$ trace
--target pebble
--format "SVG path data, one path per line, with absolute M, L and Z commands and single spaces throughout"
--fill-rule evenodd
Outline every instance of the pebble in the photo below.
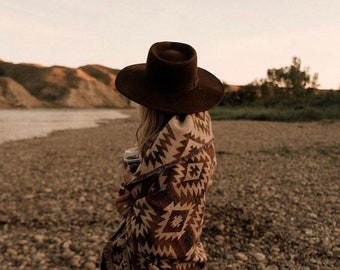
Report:
M 335 257 L 340 258 L 340 247 L 335 247 L 335 249 L 334 247 L 332 251 Z
M 223 232 L 225 229 L 225 225 L 221 222 L 217 224 L 217 229 L 221 232 Z
M 242 261 L 247 261 L 248 260 L 248 256 L 243 253 L 239 252 L 235 254 L 236 259 Z
M 53 189 L 52 191 L 52 188 L 45 188 L 43 191 L 46 193 L 52 193 Z
M 278 247 L 274 247 L 270 249 L 272 250 L 271 251 L 273 255 L 275 255 L 279 254 L 280 250 L 280 248 Z
M 72 257 L 70 261 L 71 265 L 76 267 L 80 267 L 81 265 L 81 257 L 78 255 L 76 255 Z
M 108 212 L 111 212 L 113 209 L 113 205 L 111 203 L 107 203 L 105 206 L 105 210 Z
M 317 219 L 318 218 L 317 214 L 313 213 L 310 213 L 309 216 L 310 218 Z
M 36 254 L 35 252 L 34 259 L 35 259 L 39 261 L 41 261 L 46 257 L 45 253 L 41 252 L 37 252 Z
M 63 248 L 66 249 L 70 249 L 70 246 L 72 242 L 69 240 L 63 243 Z
M 313 258 L 312 258 L 308 261 L 313 264 L 317 264 L 317 260 Z
M 306 235 L 310 236 L 314 234 L 312 233 L 314 233 L 312 229 L 310 229 L 306 228 L 304 231 Z
M 20 270 L 23 269 L 21 270 L 27 269 L 27 266 L 28 262 L 23 262 L 25 263 L 22 263 L 18 269 Z
M 24 199 L 29 199 L 27 200 L 34 199 L 35 195 L 33 194 L 26 194 L 25 196 L 24 194 Z
M 216 243 L 219 245 L 223 245 L 223 244 L 225 240 L 224 236 L 220 235 L 216 235 L 215 238 Z
M 64 250 L 64 252 L 62 253 L 62 257 L 65 259 L 71 259 L 75 254 L 74 252 L 68 249 Z
M 328 248 L 331 247 L 332 244 L 329 237 L 325 237 L 322 242 L 323 245 Z
M 279 270 L 278 266 L 273 264 L 273 265 L 266 266 L 265 269 L 266 270 Z
M 84 269 L 88 270 L 92 270 L 96 269 L 96 264 L 92 262 L 86 262 L 84 265 Z
M 41 235 L 37 234 L 39 235 L 34 235 L 34 238 L 36 242 L 41 244 L 42 243 L 44 242 L 44 237 L 45 239 L 44 235 Z
M 7 249 L 6 251 L 8 255 L 14 257 L 18 255 L 17 251 L 15 249 L 11 248 L 7 248 Z
M 97 260 L 97 256 L 90 256 L 86 258 L 91 262 L 96 262 Z
M 256 260 L 260 262 L 265 260 L 266 258 L 266 256 L 262 253 L 254 253 L 254 255 L 252 256 L 254 256 Z

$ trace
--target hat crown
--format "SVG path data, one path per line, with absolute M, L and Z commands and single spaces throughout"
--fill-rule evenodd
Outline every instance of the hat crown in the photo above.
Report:
M 160 58 L 161 58 L 167 61 L 172 62 L 182 62 L 188 60 L 187 55 L 184 53 L 180 51 L 171 49 L 167 49 L 160 53 Z
M 195 50 L 189 45 L 181 43 L 171 42 L 159 42 L 161 43 L 156 43 L 150 48 L 147 60 L 145 74 L 147 84 L 163 91 L 172 92 L 189 91 L 194 89 L 198 85 L 197 66 L 197 55 Z

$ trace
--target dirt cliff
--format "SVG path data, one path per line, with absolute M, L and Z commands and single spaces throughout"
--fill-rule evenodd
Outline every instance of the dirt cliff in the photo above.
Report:
M 77 108 L 106 107 L 122 108 L 130 106 L 130 101 L 119 94 L 115 88 L 115 80 L 118 70 L 99 65 L 88 65 L 77 68 L 73 68 L 58 66 L 45 67 L 40 65 L 23 63 L 17 64 L 6 62 L 0 60 L 0 77 L 2 82 L 1 86 L 0 107 L 14 107 L 18 106 L 25 107 L 73 107 Z
M 0 108 L 21 107 L 33 108 L 36 107 L 41 107 L 45 105 L 44 102 L 40 101 L 33 96 L 21 85 L 9 77 L 0 77 Z

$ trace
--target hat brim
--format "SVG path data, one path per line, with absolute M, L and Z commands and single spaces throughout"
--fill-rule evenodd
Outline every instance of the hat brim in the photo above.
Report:
M 222 84 L 219 79 L 209 72 L 201 68 L 198 68 L 198 77 L 199 81 L 197 87 L 189 91 L 174 92 L 168 91 L 162 91 L 162 89 L 155 89 L 146 82 L 145 77 L 145 72 L 146 64 L 136 64 L 123 68 L 118 74 L 115 82 L 117 90 L 124 96 L 137 103 L 146 107 L 161 111 L 175 113 L 191 113 L 209 110 L 220 102 L 224 95 L 224 89 Z

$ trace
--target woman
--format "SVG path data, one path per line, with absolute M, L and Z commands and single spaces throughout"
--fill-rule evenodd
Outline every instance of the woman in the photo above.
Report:
M 141 161 L 136 171 L 128 176 L 116 200 L 116 205 L 123 218 L 120 227 L 104 247 L 101 269 L 179 269 L 184 270 L 203 269 L 207 259 L 200 237 L 202 230 L 207 193 L 211 185 L 216 162 L 210 116 L 207 110 L 219 103 L 224 93 L 222 84 L 214 75 L 203 69 L 197 67 L 197 56 L 195 51 L 190 45 L 173 42 L 158 42 L 151 46 L 146 64 L 138 64 L 129 66 L 120 71 L 116 79 L 116 87 L 121 94 L 141 105 L 141 122 L 137 132 L 137 140 L 139 155 Z

